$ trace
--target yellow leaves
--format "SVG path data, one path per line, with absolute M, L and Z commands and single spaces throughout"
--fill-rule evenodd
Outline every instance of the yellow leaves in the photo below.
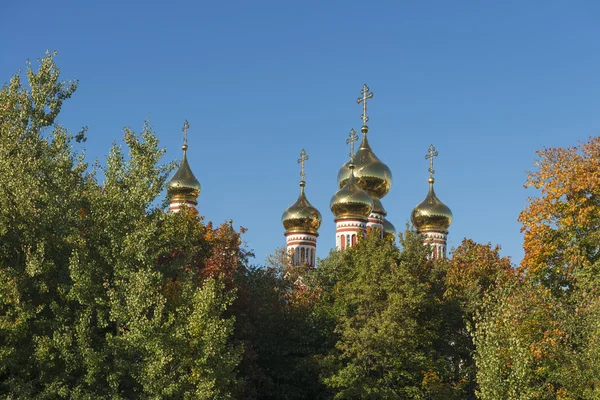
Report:
M 557 328 L 553 328 L 542 331 L 542 337 L 535 340 L 530 343 L 529 350 L 535 359 L 539 361 L 543 359 L 552 359 L 556 358 L 566 340 L 566 332 Z
M 427 391 L 427 392 L 431 392 L 435 393 L 441 391 L 445 386 L 442 380 L 439 376 L 436 371 L 427 371 L 423 373 L 423 377 L 421 387 Z
M 520 266 L 520 272 L 525 276 L 536 279 L 555 280 L 559 286 L 568 280 L 573 271 L 589 265 L 598 255 L 598 240 L 590 240 L 596 233 L 600 224 L 600 137 L 591 137 L 589 141 L 570 148 L 553 148 L 543 149 L 536 152 L 539 158 L 536 163 L 537 171 L 529 172 L 525 187 L 535 188 L 541 192 L 541 196 L 528 199 L 528 204 L 517 219 L 523 224 L 521 230 L 525 233 L 524 244 L 525 255 Z

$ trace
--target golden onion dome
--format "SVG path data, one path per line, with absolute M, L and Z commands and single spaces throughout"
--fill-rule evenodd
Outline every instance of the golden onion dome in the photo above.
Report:
M 297 200 L 294 204 L 284 211 L 282 218 L 282 223 L 287 233 L 294 232 L 307 232 L 316 234 L 321 225 L 322 219 L 320 212 L 310 204 L 305 195 L 304 187 L 306 185 L 304 181 L 300 181 L 300 185 L 301 189 L 300 194 Z
M 188 147 L 184 144 L 182 147 L 183 151 L 183 157 L 178 169 L 172 178 L 167 182 L 167 193 L 169 198 L 193 201 L 195 202 L 201 191 L 201 185 L 192 172 L 187 159 L 187 155 L 186 155 Z
M 383 226 L 384 234 L 387 235 L 393 235 L 395 238 L 396 234 L 396 230 L 394 226 L 388 219 L 384 218 L 383 221 Z
M 359 186 L 353 172 L 354 166 L 351 162 L 348 166 L 350 171 L 350 175 L 344 186 L 334 194 L 330 202 L 330 208 L 336 219 L 351 218 L 367 218 L 371 212 L 374 206 L 372 197 L 364 190 Z
M 363 136 L 361 144 L 354 157 L 355 171 L 354 173 L 359 186 L 374 198 L 383 198 L 390 190 L 392 183 L 392 175 L 388 166 L 380 160 L 373 152 L 368 142 L 367 135 L 368 127 L 364 125 L 361 129 Z M 350 161 L 343 165 L 338 174 L 338 185 L 341 189 L 350 177 L 350 172 L 348 168 Z
M 380 199 L 376 197 L 373 197 L 373 203 L 374 203 L 372 212 L 375 213 L 381 214 L 381 215 L 385 216 L 387 215 L 387 211 L 384 208 L 382 203 Z
M 433 189 L 434 178 L 430 177 L 428 181 L 430 185 L 428 194 L 422 202 L 414 208 L 411 217 L 412 222 L 419 232 L 426 231 L 440 231 L 446 233 L 448 228 L 451 224 L 452 220 L 452 213 L 448 206 L 447 206 L 438 199 Z

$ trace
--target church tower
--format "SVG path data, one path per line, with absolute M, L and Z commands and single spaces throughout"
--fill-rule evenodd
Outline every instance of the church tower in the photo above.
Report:
M 173 213 L 179 212 L 182 207 L 189 207 L 194 213 L 198 213 L 196 207 L 198 203 L 197 199 L 200 193 L 201 187 L 199 182 L 195 177 L 187 161 L 187 131 L 189 127 L 188 121 L 186 120 L 183 127 L 184 139 L 184 143 L 182 147 L 183 155 L 181 162 L 178 169 L 172 178 L 167 182 L 167 195 L 169 199 L 169 211 Z
M 330 202 L 330 208 L 335 217 L 336 229 L 336 248 L 343 250 L 357 244 L 359 239 L 365 237 L 367 229 L 369 218 L 373 209 L 373 200 L 371 196 L 359 186 L 354 174 L 355 166 L 353 162 L 354 156 L 354 142 L 357 138 L 354 130 L 351 130 L 350 137 L 346 143 L 351 145 L 350 160 L 347 166 L 349 173 L 349 177 L 344 181 L 344 185 L 335 193 Z
M 438 199 L 434 191 L 434 180 L 433 175 L 435 172 L 433 168 L 433 158 L 439 155 L 433 145 L 430 145 L 428 154 L 424 158 L 429 159 L 430 163 L 429 171 L 430 175 L 428 180 L 429 184 L 429 191 L 425 199 L 418 205 L 414 209 L 411 216 L 412 223 L 416 228 L 418 233 L 424 236 L 424 243 L 432 246 L 432 252 L 431 257 L 434 259 L 446 258 L 446 253 L 448 229 L 452 221 L 452 213 L 450 209 Z
M 286 250 L 291 256 L 294 265 L 301 265 L 306 264 L 314 268 L 316 259 L 316 250 L 318 231 L 322 221 L 321 213 L 309 203 L 305 195 L 305 161 L 308 160 L 308 156 L 303 148 L 298 161 L 301 165 L 300 195 L 294 204 L 284 211 L 282 218 L 282 223 L 285 229 L 286 243 Z
M 369 118 L 367 115 L 367 101 L 373 97 L 373 94 L 365 83 L 361 92 L 362 97 L 357 98 L 357 103 L 363 105 L 363 113 L 361 117 L 363 124 L 361 128 L 361 132 L 363 136 L 361 144 L 354 157 L 354 175 L 358 185 L 372 197 L 373 207 L 368 217 L 367 230 L 378 229 L 383 239 L 386 225 L 384 221 L 387 214 L 380 200 L 390 191 L 392 183 L 392 175 L 388 166 L 380 160 L 374 153 L 368 141 L 367 135 L 369 131 L 367 124 Z M 338 187 L 342 188 L 350 178 L 352 173 L 348 167 L 351 161 L 349 161 L 343 165 L 338 174 Z M 357 140 L 352 137 L 351 131 L 351 138 L 347 140 Z M 388 227 L 394 227 L 388 222 Z

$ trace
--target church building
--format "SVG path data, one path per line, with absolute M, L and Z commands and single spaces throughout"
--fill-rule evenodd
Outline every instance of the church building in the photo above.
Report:
M 376 156 L 368 141 L 369 132 L 367 110 L 367 101 L 373 98 L 373 94 L 365 83 L 356 102 L 363 107 L 361 134 L 362 138 L 358 151 L 354 151 L 355 143 L 360 138 L 352 128 L 346 143 L 350 148 L 348 161 L 342 165 L 337 175 L 338 189 L 330 200 L 330 207 L 336 226 L 335 236 L 336 249 L 343 250 L 354 246 L 372 230 L 376 230 L 382 239 L 397 236 L 394 226 L 387 218 L 387 213 L 381 201 L 392 187 L 392 173 L 388 166 Z M 282 223 L 285 230 L 286 249 L 294 265 L 302 265 L 315 266 L 318 231 L 322 223 L 321 213 L 308 201 L 305 191 L 305 162 L 309 157 L 303 148 L 298 161 L 301 166 L 300 192 L 297 200 L 282 214 Z M 446 258 L 448 229 L 452 221 L 452 211 L 435 195 L 433 162 L 438 153 L 432 144 L 425 158 L 429 160 L 429 191 L 425 199 L 412 210 L 411 220 L 418 233 L 422 235 L 424 244 L 431 247 L 431 259 Z M 167 185 L 170 212 L 178 212 L 182 206 L 190 208 L 197 214 L 197 200 L 200 193 L 200 184 L 191 170 L 187 160 L 187 130 L 189 126 L 186 120 L 183 129 L 184 135 L 183 156 L 178 169 Z

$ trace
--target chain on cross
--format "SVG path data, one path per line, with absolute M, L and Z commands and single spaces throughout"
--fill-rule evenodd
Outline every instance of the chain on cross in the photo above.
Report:
M 346 140 L 346 144 L 349 144 L 350 146 L 350 158 L 353 159 L 354 155 L 354 141 L 355 143 L 358 139 L 358 136 L 353 128 L 350 132 L 349 135 L 349 139 Z
M 432 178 L 435 171 L 433 168 L 433 161 L 434 157 L 438 156 L 438 152 L 433 145 L 432 143 L 428 149 L 428 153 L 425 157 L 425 159 L 429 159 L 430 161 L 429 174 L 430 172 L 430 178 Z
M 303 181 L 305 178 L 305 160 L 306 162 L 309 158 L 305 150 L 306 149 L 302 149 L 301 154 L 300 152 L 300 157 L 297 162 L 301 164 L 301 175 Z
M 189 128 L 189 124 L 187 120 L 185 120 L 184 123 L 182 130 L 184 135 L 184 146 L 187 146 L 187 132 Z
M 373 93 L 371 92 L 369 93 L 370 90 L 366 84 L 364 84 L 362 89 L 360 93 L 363 95 L 357 99 L 357 104 L 363 103 L 363 113 L 361 117 L 363 121 L 363 125 L 366 126 L 369 119 L 367 115 L 367 99 L 371 99 L 373 97 Z

